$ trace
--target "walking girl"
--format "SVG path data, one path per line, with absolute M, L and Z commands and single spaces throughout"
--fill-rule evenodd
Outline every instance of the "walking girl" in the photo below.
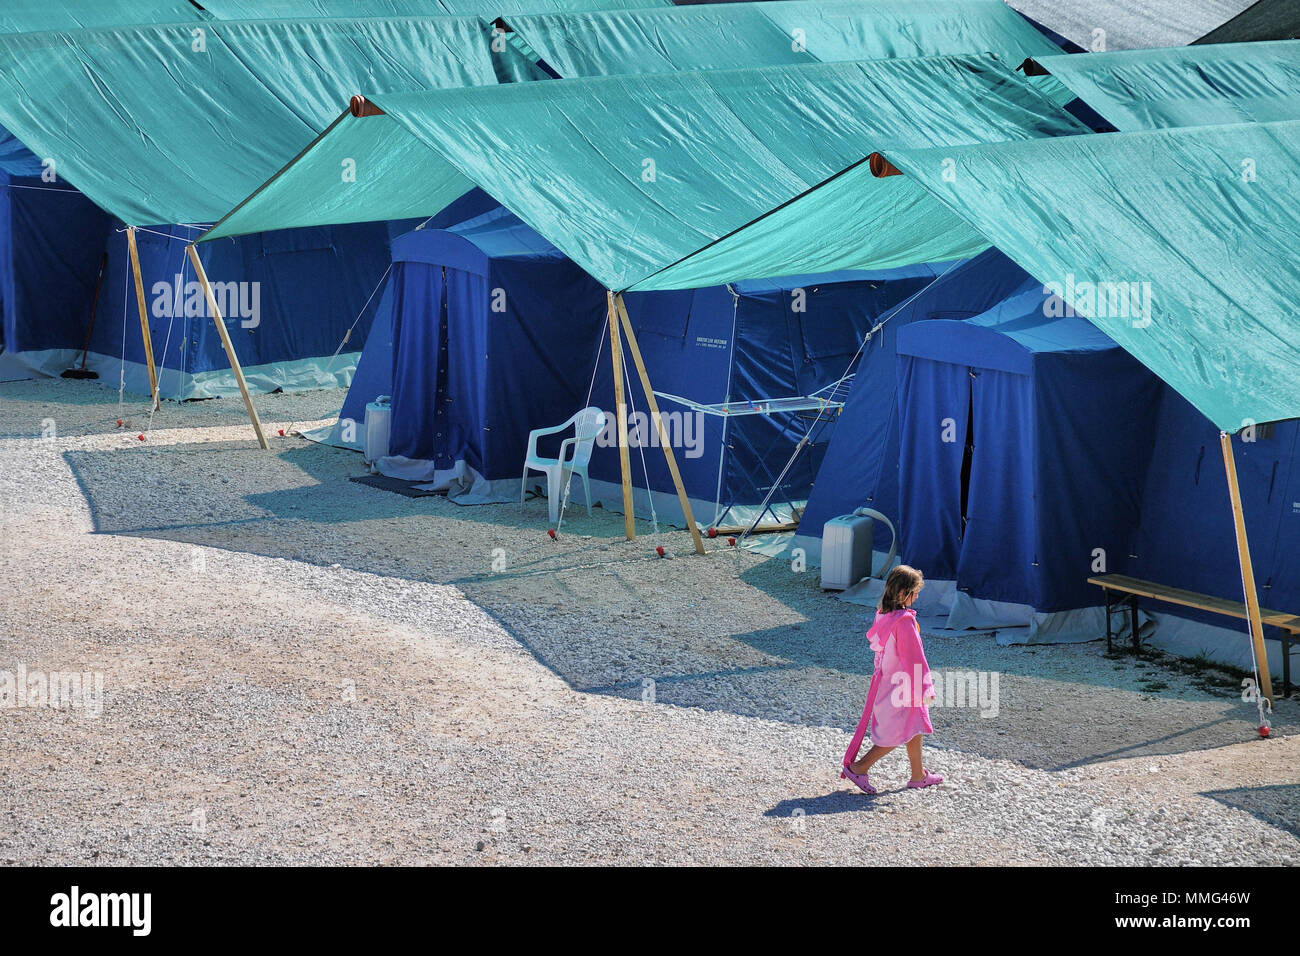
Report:
M 906 745 L 911 771 L 908 788 L 924 788 L 942 783 L 943 777 L 925 770 L 922 761 L 922 735 L 933 733 L 927 705 L 934 699 L 933 680 L 925 657 L 915 611 L 910 608 L 919 595 L 924 583 L 922 573 L 906 565 L 899 565 L 889 573 L 874 622 L 866 637 L 875 655 L 875 665 L 862 715 L 842 764 L 841 778 L 846 777 L 867 794 L 877 793 L 869 780 L 868 772 L 875 763 L 897 747 Z M 873 746 L 859 760 L 858 753 L 869 729 Z

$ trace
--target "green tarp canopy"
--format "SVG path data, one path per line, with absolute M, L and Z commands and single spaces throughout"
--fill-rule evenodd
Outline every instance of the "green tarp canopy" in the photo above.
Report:
M 0 34 L 109 27 L 127 24 L 168 23 L 203 20 L 203 14 L 187 0 L 0 0 Z
M 993 244 L 1050 287 L 1192 403 L 1221 430 L 1234 432 L 1250 424 L 1300 417 L 1300 264 L 1295 257 L 1300 228 L 1300 121 L 1109 134 L 939 150 L 886 149 L 884 157 L 908 179 L 919 184 L 985 234 Z M 836 183 L 822 191 L 821 204 L 835 203 Z
M 1300 40 L 1278 41 L 1037 57 L 1036 62 L 1119 130 L 1130 131 L 1180 126 L 1216 125 L 1255 121 L 1279 121 L 1300 119 Z
M 445 15 L 495 17 L 510 14 L 648 8 L 669 4 L 670 0 L 206 0 L 197 6 L 187 0 L 0 0 L 0 33 L 27 33 L 136 25 L 155 25 L 208 20 L 300 19 L 336 17 L 344 18 Z
M 433 214 L 476 183 L 612 290 L 687 288 L 735 280 L 850 268 L 884 267 L 950 259 L 975 253 L 988 243 L 907 179 L 873 183 L 853 202 L 858 232 L 849 239 L 806 219 L 771 242 L 729 241 L 730 254 L 697 261 L 691 254 L 867 156 L 877 145 L 942 146 L 1085 133 L 1085 128 L 992 56 L 961 56 L 591 78 L 373 97 L 384 115 L 345 116 L 305 154 L 207 234 L 207 238 L 295 226 Z M 339 175 L 352 162 L 355 182 Z
M 533 71 L 512 49 L 494 52 L 488 27 L 476 18 L 419 18 L 204 23 L 198 37 L 188 24 L 0 36 L 0 123 L 37 155 L 54 161 L 57 173 L 105 209 L 131 225 L 215 221 L 297 154 L 336 118 L 341 104 L 359 90 L 421 90 L 473 84 L 492 84 Z
M 203 7 L 216 19 L 297 19 L 339 17 L 364 17 L 433 16 L 441 15 L 494 17 L 523 12 L 565 12 L 622 9 L 669 5 L 670 0 L 204 0 Z
M 661 72 L 992 52 L 1014 67 L 1025 58 L 1056 53 L 1060 50 L 1001 0 L 772 0 L 768 2 L 715 4 L 584 14 L 547 14 L 536 8 L 533 15 L 505 17 L 513 37 L 563 77 Z

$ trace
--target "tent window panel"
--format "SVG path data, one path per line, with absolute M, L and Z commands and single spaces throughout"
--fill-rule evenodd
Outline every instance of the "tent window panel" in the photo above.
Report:
M 816 308 L 819 289 L 811 288 L 806 290 L 809 311 L 797 314 L 806 364 L 825 359 L 853 356 L 859 348 L 862 330 L 843 309 Z
M 787 309 L 796 301 L 801 301 L 802 309 L 795 309 L 806 364 L 815 364 L 823 360 L 849 358 L 857 354 L 864 337 L 879 323 L 932 281 L 934 277 L 909 276 L 877 280 L 860 279 L 784 291 Z M 960 317 L 966 318 L 975 313 L 963 313 Z M 802 299 L 793 299 L 797 293 Z
M 311 251 L 332 251 L 334 247 L 334 229 L 328 226 L 284 229 L 261 233 L 260 237 L 263 256 Z
M 647 293 L 629 293 L 624 296 L 629 316 L 638 337 L 644 334 L 655 335 L 677 341 L 684 341 L 688 330 L 693 297 L 693 290 Z

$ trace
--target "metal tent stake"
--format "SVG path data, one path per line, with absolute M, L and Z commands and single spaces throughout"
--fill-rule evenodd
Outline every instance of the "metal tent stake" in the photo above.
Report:
M 261 423 L 248 390 L 242 369 L 230 338 L 207 276 L 199 258 L 195 245 L 191 243 L 186 249 L 195 270 L 196 275 L 202 287 L 217 330 L 244 401 L 259 444 L 262 449 L 269 448 Z
M 1274 701 L 1270 671 L 1263 638 L 1261 615 L 1249 549 L 1231 437 L 1227 432 L 1220 432 L 1220 440 L 1232 509 L 1247 614 L 1258 667 L 1262 693 L 1271 705 Z

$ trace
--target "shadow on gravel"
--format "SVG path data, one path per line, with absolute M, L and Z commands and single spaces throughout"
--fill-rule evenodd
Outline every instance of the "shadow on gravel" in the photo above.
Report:
M 359 454 L 325 446 L 283 440 L 269 453 L 239 442 L 71 451 L 64 455 L 91 508 L 96 531 L 158 539 L 457 587 L 538 660 L 576 690 L 735 714 L 801 726 L 853 729 L 861 712 L 872 662 L 863 640 L 866 610 L 821 594 L 815 572 L 792 573 L 787 562 L 735 552 L 711 540 L 706 556 L 688 555 L 689 540 L 678 531 L 623 541 L 621 518 L 597 508 L 593 517 L 574 508 L 556 541 L 546 536 L 545 502 L 462 507 L 440 498 L 411 499 L 348 480 L 363 471 Z M 1194 683 L 1153 661 L 1107 659 L 1103 644 L 999 647 L 988 637 L 927 637 L 927 655 L 936 671 L 999 675 L 996 707 L 948 706 L 934 710 L 935 745 L 1054 770 L 1124 757 L 1177 753 L 1241 742 L 1253 732 L 1253 716 L 1232 682 L 1219 689 Z M 1282 701 L 1273 718 L 1278 734 L 1300 732 L 1300 706 Z M 678 557 L 660 560 L 652 549 L 660 541 Z
M 875 808 L 875 801 L 873 797 L 859 791 L 843 789 L 834 791 L 820 796 L 803 798 L 792 798 L 783 800 L 770 809 L 764 812 L 765 817 L 775 818 L 796 819 L 802 816 L 814 816 L 844 813 L 872 812 Z
M 1202 795 L 1227 805 L 1244 811 L 1271 825 L 1287 831 L 1300 838 L 1300 783 L 1250 788 L 1241 788 L 1204 792 Z

